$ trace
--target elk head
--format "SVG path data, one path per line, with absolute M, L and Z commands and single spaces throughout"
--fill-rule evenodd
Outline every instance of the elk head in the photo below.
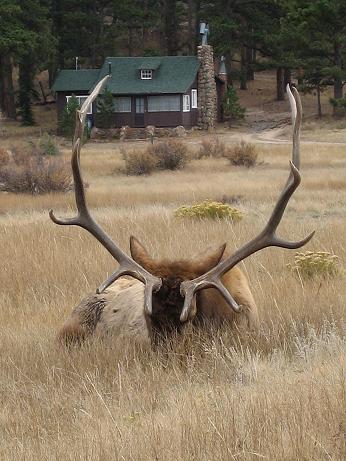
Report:
M 182 325 L 180 318 L 184 303 L 184 298 L 181 292 L 181 284 L 185 281 L 192 280 L 206 273 L 219 263 L 225 251 L 226 244 L 224 244 L 214 251 L 195 261 L 190 260 L 186 261 L 156 260 L 151 257 L 146 249 L 135 237 L 131 236 L 130 241 L 130 249 L 132 258 L 140 265 L 152 274 L 161 279 L 161 287 L 154 293 L 152 299 L 151 324 L 155 331 L 167 333 L 173 330 L 179 331 Z M 191 304 L 191 308 L 188 315 L 191 320 L 196 314 L 197 309 L 196 304 L 196 299 L 194 298 Z
M 291 249 L 301 248 L 313 237 L 313 232 L 303 240 L 295 242 L 286 241 L 276 236 L 276 230 L 280 222 L 291 196 L 300 184 L 299 161 L 299 142 L 302 113 L 300 98 L 297 90 L 293 87 L 293 94 L 287 85 L 287 90 L 291 107 L 293 126 L 293 143 L 292 160 L 290 164 L 290 173 L 286 184 L 263 231 L 252 240 L 222 261 L 225 245 L 203 260 L 196 263 L 184 261 L 176 262 L 154 261 L 148 254 L 144 247 L 132 236 L 130 243 L 132 258 L 123 252 L 117 244 L 113 241 L 92 217 L 87 206 L 83 182 L 80 170 L 80 161 L 81 141 L 85 124 L 86 114 L 89 106 L 97 96 L 103 85 L 110 76 L 105 76 L 96 86 L 76 115 L 76 128 L 74 137 L 71 162 L 75 187 L 75 195 L 78 212 L 77 217 L 66 219 L 56 218 L 52 210 L 50 210 L 50 218 L 58 225 L 74 225 L 82 227 L 92 234 L 109 252 L 119 264 L 115 272 L 97 289 L 97 293 L 101 293 L 121 276 L 130 275 L 145 284 L 145 296 L 144 309 L 145 313 L 159 329 L 173 327 L 178 329 L 180 324 L 194 317 L 196 313 L 195 294 L 199 291 L 208 288 L 216 288 L 221 294 L 234 312 L 239 313 L 241 309 L 221 281 L 222 276 L 240 262 L 257 251 L 270 246 L 274 246 Z

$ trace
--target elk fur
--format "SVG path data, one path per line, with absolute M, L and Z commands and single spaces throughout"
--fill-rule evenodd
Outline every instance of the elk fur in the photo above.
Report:
M 65 343 L 79 343 L 91 336 L 104 336 L 110 334 L 130 336 L 143 343 L 150 343 L 153 338 L 153 319 L 146 314 L 144 308 L 144 285 L 137 280 L 129 277 L 122 277 L 101 294 L 91 294 L 82 300 L 78 306 L 74 309 L 58 334 L 59 340 Z M 218 324 L 225 322 L 233 323 L 241 329 L 257 330 L 259 325 L 257 307 L 253 298 L 246 276 L 237 266 L 223 276 L 222 281 L 237 303 L 242 306 L 242 311 L 239 315 L 234 313 L 216 289 L 206 289 L 197 294 L 195 304 L 192 310 L 190 321 L 206 320 Z M 217 264 L 224 255 L 225 245 L 199 262 L 189 261 L 177 261 L 155 260 L 151 258 L 145 249 L 135 238 L 131 238 L 131 254 L 133 259 L 153 274 L 167 281 L 182 280 L 190 280 L 206 272 Z M 162 296 L 158 293 L 156 303 L 163 304 L 163 309 L 170 309 L 175 304 L 179 304 L 179 300 L 174 300 L 174 290 L 163 288 Z

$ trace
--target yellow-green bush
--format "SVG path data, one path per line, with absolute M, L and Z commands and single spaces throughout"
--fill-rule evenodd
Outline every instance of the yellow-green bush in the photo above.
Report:
M 304 277 L 308 278 L 312 278 L 316 276 L 335 276 L 339 273 L 338 258 L 337 256 L 328 252 L 324 251 L 307 251 L 305 252 L 298 252 L 295 254 L 294 263 L 292 264 L 288 264 L 287 266 L 291 271 L 295 272 Z
M 236 208 L 224 203 L 208 200 L 189 206 L 182 206 L 178 208 L 174 211 L 175 216 L 178 217 L 199 218 L 202 219 L 206 218 L 215 219 L 230 219 L 234 221 L 240 221 L 243 217 L 243 213 Z

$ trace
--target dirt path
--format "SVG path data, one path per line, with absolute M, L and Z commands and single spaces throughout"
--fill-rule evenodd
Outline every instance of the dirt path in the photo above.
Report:
M 221 136 L 225 142 L 239 142 L 241 139 L 247 142 L 271 144 L 291 144 L 291 123 L 290 114 L 286 112 L 275 113 L 271 114 L 265 111 L 252 108 L 247 111 L 246 120 L 244 124 L 229 131 L 222 131 L 216 135 Z M 309 145 L 313 144 L 330 145 L 346 145 L 346 136 L 344 141 L 336 140 L 332 141 L 328 140 L 303 139 L 313 137 L 314 133 L 310 131 L 304 131 L 303 127 L 301 143 Z M 340 133 L 344 130 L 332 130 Z

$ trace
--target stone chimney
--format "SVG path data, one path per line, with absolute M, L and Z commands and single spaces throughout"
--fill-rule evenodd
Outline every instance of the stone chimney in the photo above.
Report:
M 215 78 L 213 56 L 213 48 L 209 45 L 202 45 L 198 47 L 197 55 L 200 62 L 200 68 L 198 74 L 198 104 L 199 108 L 198 125 L 200 129 L 209 130 L 214 129 L 217 119 L 217 96 Z

